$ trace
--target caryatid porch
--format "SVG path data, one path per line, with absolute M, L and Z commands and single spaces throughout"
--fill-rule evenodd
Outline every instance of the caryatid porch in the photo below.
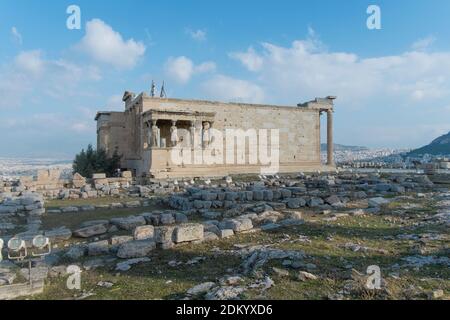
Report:
M 214 122 L 215 112 L 195 112 L 167 111 L 151 110 L 143 113 L 144 143 L 143 149 L 152 148 L 166 148 L 175 147 L 178 143 L 182 143 L 184 147 L 195 147 L 193 138 L 200 133 L 200 136 L 205 127 L 211 127 Z M 179 129 L 183 129 L 190 133 L 191 139 L 187 140 L 182 132 L 179 135 Z M 200 137 L 198 146 L 200 146 L 202 140 Z
M 196 149 L 203 149 L 209 141 L 204 141 L 205 136 L 204 132 L 213 126 L 216 112 L 196 112 L 174 111 L 149 110 L 143 114 L 142 120 L 143 122 L 143 150 L 148 152 L 147 158 L 143 160 L 148 162 L 148 168 L 151 168 L 150 175 L 154 172 L 169 171 L 174 167 L 180 165 L 172 163 L 171 154 L 171 149 L 177 146 L 182 146 L 184 150 L 185 148 Z

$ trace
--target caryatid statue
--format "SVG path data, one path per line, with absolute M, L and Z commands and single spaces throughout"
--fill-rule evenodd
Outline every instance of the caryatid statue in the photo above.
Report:
M 176 125 L 176 121 L 172 121 L 172 125 L 170 129 L 170 134 L 171 134 L 170 138 L 171 142 L 171 146 L 173 147 L 177 146 L 178 142 L 179 142 L 178 131 Z
M 152 122 L 149 122 L 148 125 L 147 133 L 147 137 L 146 141 L 149 147 L 152 146 L 153 142 L 153 137 L 152 130 L 153 132 Z
M 210 123 L 209 122 L 205 122 L 203 123 L 202 138 L 202 145 L 205 149 L 206 148 L 210 145 L 211 141 Z
M 156 124 L 158 122 L 155 120 L 152 121 L 151 139 L 151 143 L 152 147 L 159 147 L 160 145 L 160 131 Z
M 189 132 L 190 136 L 190 144 L 191 148 L 195 148 L 196 138 L 195 140 L 196 131 L 195 122 L 193 121 L 191 121 L 190 124 Z

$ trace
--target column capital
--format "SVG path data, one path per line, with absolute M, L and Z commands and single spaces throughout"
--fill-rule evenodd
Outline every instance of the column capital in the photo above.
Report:
M 320 114 L 324 113 L 325 111 L 328 115 L 328 113 L 334 113 L 334 108 L 323 108 L 319 110 Z

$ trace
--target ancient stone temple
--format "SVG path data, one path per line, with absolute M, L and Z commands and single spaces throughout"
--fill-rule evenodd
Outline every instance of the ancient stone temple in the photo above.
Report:
M 178 177 L 222 176 L 230 174 L 252 173 L 263 174 L 333 169 L 333 101 L 335 97 L 320 98 L 295 106 L 284 106 L 218 102 L 152 97 L 143 92 L 137 96 L 130 92 L 125 92 L 123 99 L 125 106 L 123 112 L 106 111 L 97 113 L 97 147 L 105 150 L 111 155 L 116 149 L 122 156 L 122 168 L 133 171 L 136 176 L 157 178 Z M 320 152 L 320 117 L 322 113 L 327 113 L 327 128 L 328 160 L 326 165 L 321 163 Z

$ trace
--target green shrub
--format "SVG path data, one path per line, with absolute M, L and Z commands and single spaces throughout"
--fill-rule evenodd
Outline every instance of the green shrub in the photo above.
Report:
M 105 173 L 109 177 L 114 176 L 116 170 L 120 168 L 120 161 L 122 156 L 118 154 L 117 148 L 113 153 L 112 157 L 108 157 L 107 153 L 102 149 L 98 150 L 94 150 L 91 144 L 89 144 L 86 150 L 82 149 L 80 153 L 76 155 L 72 165 L 73 173 L 78 173 L 87 178 L 92 178 L 94 173 Z

